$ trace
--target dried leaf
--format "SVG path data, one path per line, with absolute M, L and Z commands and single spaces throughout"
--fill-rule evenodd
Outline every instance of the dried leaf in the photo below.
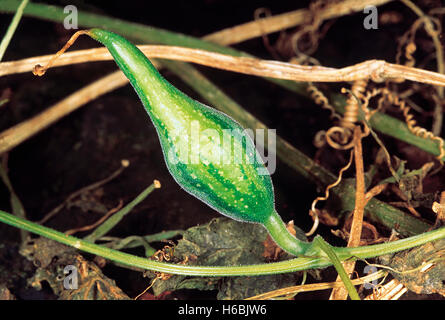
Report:
M 394 277 L 406 286 L 410 290 L 418 294 L 429 294 L 438 293 L 445 297 L 445 241 L 444 239 L 428 243 L 422 246 L 414 248 L 410 250 L 401 252 L 392 256 L 385 256 L 381 258 L 382 263 L 398 271 L 392 273 Z
M 20 254 L 29 260 L 33 262 L 35 266 L 40 267 L 44 269 L 48 268 L 49 265 L 56 260 L 65 261 L 67 257 L 70 258 L 76 251 L 76 249 L 67 246 L 54 241 L 49 240 L 43 237 L 39 238 L 31 239 L 23 243 L 20 249 Z
M 76 262 L 75 266 L 78 271 L 79 278 L 78 279 L 78 289 L 65 289 L 60 294 L 59 299 L 64 300 L 131 300 L 118 286 L 117 288 L 115 281 L 105 276 L 99 267 L 93 263 L 86 260 L 81 256 L 77 254 L 76 258 Z
M 174 255 L 178 260 L 183 261 L 189 257 L 194 256 L 194 260 L 189 258 L 188 264 L 212 266 L 227 266 L 263 263 L 267 260 L 263 257 L 264 248 L 263 244 L 267 237 L 267 232 L 261 225 L 243 223 L 225 218 L 217 218 L 205 225 L 193 227 L 187 230 L 175 248 Z M 173 276 L 165 280 L 157 280 L 153 286 L 154 295 L 158 296 L 165 291 L 172 291 L 182 289 L 218 290 L 217 299 L 241 299 L 295 284 L 298 275 L 292 274 L 249 277 L 197 277 Z
M 47 282 L 55 294 L 62 300 L 97 300 L 130 299 L 121 289 L 117 287 L 114 281 L 105 276 L 97 265 L 84 259 L 75 249 L 45 238 L 37 238 L 28 241 L 21 246 L 20 253 L 28 259 L 32 261 L 37 268 L 33 276 L 28 280 L 28 284 L 37 290 L 41 290 L 43 282 Z M 68 264 L 74 269 L 77 275 L 77 288 L 66 288 L 64 284 L 64 280 L 68 275 L 63 271 Z

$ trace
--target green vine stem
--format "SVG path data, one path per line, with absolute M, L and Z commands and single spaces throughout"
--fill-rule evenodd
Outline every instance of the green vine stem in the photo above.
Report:
M 296 256 L 300 256 L 306 252 L 310 246 L 310 243 L 298 240 L 288 231 L 286 227 L 278 213 L 274 210 L 263 224 L 266 229 L 271 237 L 276 243 L 281 245 L 284 250 Z
M 337 271 L 337 272 L 344 284 L 348 292 L 348 293 L 352 300 L 360 300 L 358 293 L 355 288 L 351 281 L 342 264 L 335 252 L 334 248 L 323 239 L 319 236 L 316 236 L 313 241 L 313 244 L 318 246 L 322 250 L 323 250 L 332 262 Z
M 6 224 L 25 230 L 78 249 L 87 253 L 94 254 L 123 265 L 131 267 L 167 273 L 194 276 L 246 276 L 276 274 L 293 272 L 317 268 L 323 268 L 332 265 L 329 259 L 326 255 L 321 255 L 313 257 L 301 257 L 289 260 L 273 263 L 253 265 L 224 267 L 208 266 L 196 266 L 178 265 L 159 262 L 125 253 L 102 246 L 74 237 L 66 235 L 58 231 L 37 224 L 15 216 L 0 210 L 0 221 Z M 439 229 L 393 242 L 362 247 L 348 248 L 332 247 L 340 262 L 352 258 L 365 259 L 409 249 L 426 243 L 432 241 L 445 238 L 445 228 Z M 321 251 L 314 247 L 314 252 Z
M 11 209 L 13 214 L 22 218 L 26 220 L 26 212 L 24 207 L 20 199 L 17 195 L 10 180 L 8 173 L 8 154 L 4 154 L 0 159 L 0 177 L 4 184 L 7 188 L 9 192 L 10 196 L 10 201 Z M 29 237 L 29 233 L 24 230 L 20 230 L 21 241 L 23 242 Z

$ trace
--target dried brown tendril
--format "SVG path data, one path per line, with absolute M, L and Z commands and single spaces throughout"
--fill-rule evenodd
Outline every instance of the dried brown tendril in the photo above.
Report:
M 335 126 L 329 129 L 326 133 L 326 140 L 329 145 L 335 149 L 344 150 L 352 148 L 354 144 L 352 140 L 352 132 L 358 120 L 360 109 L 364 110 L 366 115 L 367 111 L 363 109 L 363 105 L 361 102 L 365 95 L 367 83 L 367 80 L 358 80 L 353 83 L 351 89 L 351 93 L 346 102 L 345 112 L 339 123 L 339 126 Z M 366 126 L 364 129 L 363 137 L 369 135 L 369 131 Z
M 445 144 L 443 139 L 433 134 L 433 133 L 422 127 L 418 126 L 416 121 L 413 116 L 410 112 L 411 109 L 405 100 L 401 99 L 397 94 L 390 91 L 386 88 L 382 88 L 382 93 L 384 94 L 384 98 L 390 103 L 398 107 L 402 112 L 405 119 L 406 124 L 410 132 L 421 138 L 429 139 L 433 141 L 437 141 L 440 153 L 436 158 L 442 163 L 445 156 Z

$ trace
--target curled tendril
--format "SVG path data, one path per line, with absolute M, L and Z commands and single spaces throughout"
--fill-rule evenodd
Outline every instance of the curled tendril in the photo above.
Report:
M 333 183 L 327 186 L 325 190 L 325 196 L 321 196 L 316 198 L 312 203 L 311 207 L 310 214 L 314 219 L 314 223 L 310 231 L 306 233 L 306 236 L 311 236 L 315 232 L 318 227 L 319 223 L 318 209 L 316 209 L 316 204 L 320 201 L 324 201 L 328 199 L 329 197 L 329 190 L 334 187 L 338 185 L 342 180 L 342 176 L 345 171 L 348 170 L 352 163 L 353 157 L 353 151 L 351 151 L 350 156 L 350 158 L 346 166 L 344 166 L 341 170 L 340 168 L 338 179 Z

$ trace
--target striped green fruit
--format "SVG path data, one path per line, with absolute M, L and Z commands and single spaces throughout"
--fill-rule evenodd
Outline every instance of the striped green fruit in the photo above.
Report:
M 301 254 L 303 250 L 300 242 L 287 231 L 281 219 L 275 210 L 273 185 L 269 174 L 257 152 L 252 140 L 238 123 L 228 116 L 218 111 L 192 99 L 177 89 L 164 79 L 148 59 L 138 48 L 121 36 L 101 29 L 91 29 L 86 33 L 107 47 L 119 67 L 127 77 L 139 96 L 157 131 L 167 166 L 171 174 L 181 187 L 219 212 L 236 220 L 263 224 L 278 244 L 293 254 Z

